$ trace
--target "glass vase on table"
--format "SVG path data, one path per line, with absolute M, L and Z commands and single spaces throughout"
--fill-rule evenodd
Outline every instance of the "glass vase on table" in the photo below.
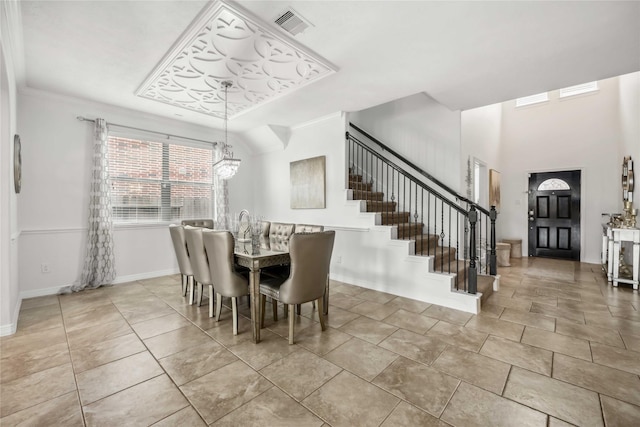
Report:
M 260 253 L 260 237 L 262 233 L 263 217 L 258 215 L 254 215 L 251 219 L 251 234 L 252 252 L 254 255 Z

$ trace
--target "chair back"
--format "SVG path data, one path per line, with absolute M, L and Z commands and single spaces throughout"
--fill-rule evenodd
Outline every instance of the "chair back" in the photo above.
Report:
M 289 239 L 293 233 L 294 229 L 294 224 L 272 222 L 270 225 L 269 235 L 270 249 L 276 251 L 285 251 L 289 250 Z
M 270 240 L 269 242 L 270 227 L 271 223 L 268 221 L 262 221 L 261 225 L 260 242 L 260 247 L 264 249 L 270 249 Z
M 296 233 L 291 236 L 290 243 L 291 272 L 289 278 L 280 286 L 279 298 L 282 303 L 289 304 L 299 304 L 318 299 L 324 295 L 329 274 L 331 257 L 335 239 L 335 230 L 312 233 Z
M 210 229 L 214 229 L 214 223 L 213 219 L 191 219 L 189 220 L 182 220 L 182 225 L 185 226 L 187 225 L 195 227 L 200 227 Z
M 305 233 L 320 232 L 324 231 L 324 226 L 320 225 L 302 224 L 296 224 L 295 227 L 294 232 L 297 233 Z
M 185 226 L 185 235 L 194 278 L 197 282 L 204 285 L 208 285 L 212 283 L 210 273 L 207 257 L 203 242 L 203 228 L 197 227 Z
M 193 275 L 193 271 L 189 257 L 185 236 L 184 226 L 173 224 L 169 226 L 169 230 L 179 266 L 180 273 L 186 276 L 190 276 Z
M 227 231 L 221 231 L 205 230 L 202 234 L 204 245 L 209 263 L 210 275 L 215 291 L 225 297 L 236 297 L 247 295 L 249 291 L 248 286 L 248 280 L 235 271 L 234 262 L 234 239 L 231 233 Z

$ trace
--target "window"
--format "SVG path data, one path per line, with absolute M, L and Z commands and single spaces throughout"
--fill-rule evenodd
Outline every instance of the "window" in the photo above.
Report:
M 211 148 L 200 148 L 173 143 L 142 140 L 111 136 L 108 141 L 109 159 L 109 168 L 112 190 L 111 198 L 114 223 L 148 223 L 171 222 L 183 219 L 206 218 L 213 218 L 213 176 L 212 171 L 213 153 Z
M 559 94 L 560 98 L 564 98 L 581 94 L 592 92 L 598 90 L 598 85 L 597 81 L 587 83 L 560 89 Z
M 540 184 L 537 190 L 540 191 L 565 190 L 569 190 L 571 189 L 569 185 L 566 181 L 555 178 L 545 180 L 545 181 Z
M 538 94 L 519 98 L 516 99 L 516 107 L 521 107 L 544 102 L 549 101 L 548 92 Z

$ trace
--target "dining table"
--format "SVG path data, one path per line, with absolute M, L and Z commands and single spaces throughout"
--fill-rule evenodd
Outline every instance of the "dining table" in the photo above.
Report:
M 279 265 L 287 265 L 291 263 L 289 252 L 285 251 L 278 251 L 257 247 L 249 242 L 240 242 L 235 245 L 234 253 L 235 263 L 250 270 L 249 281 L 250 296 L 251 308 L 250 307 L 253 338 L 254 343 L 260 343 L 260 328 L 261 310 L 259 286 L 260 286 L 260 272 L 262 268 Z

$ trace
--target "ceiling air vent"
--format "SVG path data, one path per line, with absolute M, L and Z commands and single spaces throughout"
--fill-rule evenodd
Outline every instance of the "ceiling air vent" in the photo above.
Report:
M 288 9 L 278 16 L 274 21 L 281 28 L 289 33 L 294 36 L 298 34 L 302 33 L 312 24 L 292 9 Z

